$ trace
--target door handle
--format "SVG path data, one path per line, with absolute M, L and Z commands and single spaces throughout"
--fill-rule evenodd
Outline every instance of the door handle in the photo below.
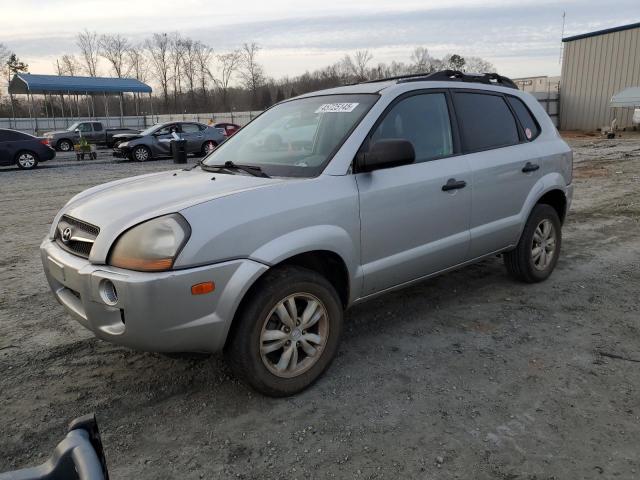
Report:
M 537 164 L 534 164 L 528 161 L 522 169 L 523 174 L 524 173 L 528 173 L 536 171 L 541 167 Z
M 453 178 L 450 178 L 445 185 L 442 186 L 442 191 L 449 191 L 459 189 L 466 187 L 466 181 L 461 180 L 457 180 Z

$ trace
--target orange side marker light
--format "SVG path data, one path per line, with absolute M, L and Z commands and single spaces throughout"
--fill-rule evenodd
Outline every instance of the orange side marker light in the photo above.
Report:
M 205 282 L 196 284 L 191 287 L 191 291 L 192 295 L 200 295 L 209 293 L 214 291 L 215 290 L 215 286 L 214 282 L 210 281 L 209 282 Z

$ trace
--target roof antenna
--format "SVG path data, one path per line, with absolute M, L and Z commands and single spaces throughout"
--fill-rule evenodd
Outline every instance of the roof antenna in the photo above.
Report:
M 563 50 L 563 45 L 564 47 L 563 41 L 565 28 L 566 12 L 567 11 L 563 11 L 562 20 L 561 42 L 560 47 L 559 64 L 561 65 L 562 64 Z

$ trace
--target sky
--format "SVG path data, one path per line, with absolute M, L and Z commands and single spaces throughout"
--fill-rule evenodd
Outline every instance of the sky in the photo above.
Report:
M 412 50 L 417 46 L 425 46 L 435 58 L 450 53 L 481 57 L 492 62 L 499 73 L 512 77 L 560 74 L 562 15 L 566 12 L 565 36 L 632 23 L 640 21 L 640 0 L 570 0 L 562 2 L 519 0 L 463 0 L 446 2 L 442 0 L 351 0 L 344 2 L 328 2 L 324 0 L 215 0 L 0 0 L 0 41 L 29 64 L 31 73 L 53 73 L 53 61 L 64 53 L 77 53 L 74 37 L 79 30 L 86 28 L 102 33 L 120 33 L 137 42 L 155 32 L 177 32 L 208 44 L 218 53 L 234 49 L 246 42 L 257 42 L 262 48 L 259 58 L 267 74 L 272 77 L 293 76 L 336 62 L 346 54 L 367 48 L 373 55 L 373 62 L 408 61 Z M 109 74 L 105 64 L 100 73 Z

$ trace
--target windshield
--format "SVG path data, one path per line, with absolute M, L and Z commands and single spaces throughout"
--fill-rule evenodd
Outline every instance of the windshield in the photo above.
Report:
M 311 177 L 320 174 L 328 162 L 352 130 L 359 122 L 380 96 L 373 94 L 348 94 L 344 95 L 329 95 L 305 98 L 282 103 L 268 110 L 229 139 L 209 155 L 203 163 L 209 166 L 223 165 L 229 161 L 238 164 L 258 166 L 266 173 L 272 176 Z
M 160 124 L 155 124 L 140 132 L 140 135 L 144 136 L 152 134 L 155 130 L 159 128 Z
M 80 123 L 81 122 L 75 122 L 77 123 L 73 123 L 69 128 L 68 126 L 67 131 L 74 131 L 79 127 Z

